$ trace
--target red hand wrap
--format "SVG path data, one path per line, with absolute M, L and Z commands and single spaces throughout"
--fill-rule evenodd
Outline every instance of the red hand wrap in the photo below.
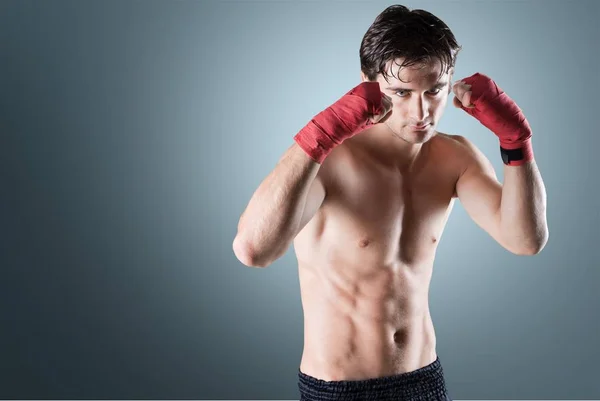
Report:
M 485 126 L 497 135 L 500 140 L 500 145 L 504 163 L 510 165 L 521 165 L 534 158 L 531 140 L 532 132 L 528 122 L 519 106 L 490 78 L 483 74 L 477 73 L 461 81 L 471 85 L 471 103 L 476 107 L 472 108 L 461 107 L 468 113 L 477 119 Z
M 317 163 L 322 163 L 333 148 L 360 131 L 370 124 L 368 119 L 370 115 L 379 114 L 382 109 L 382 96 L 378 82 L 362 82 L 329 107 L 315 116 L 294 138 L 300 147 Z

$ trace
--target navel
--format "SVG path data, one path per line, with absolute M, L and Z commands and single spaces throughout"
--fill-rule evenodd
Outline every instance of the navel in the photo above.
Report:
M 393 339 L 395 343 L 400 345 L 404 345 L 408 343 L 408 330 L 406 329 L 398 329 L 400 330 L 396 330 L 393 336 Z

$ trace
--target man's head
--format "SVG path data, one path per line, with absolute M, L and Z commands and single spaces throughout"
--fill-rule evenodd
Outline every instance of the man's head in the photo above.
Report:
M 410 143 L 422 143 L 430 139 L 434 134 L 435 127 L 442 115 L 451 89 L 451 81 L 457 54 L 461 49 L 451 31 L 445 23 L 429 12 L 422 10 L 412 10 L 400 5 L 393 5 L 384 10 L 375 20 L 364 36 L 360 49 L 361 75 L 363 80 L 378 81 L 382 92 L 391 98 L 393 104 L 391 116 L 384 121 L 394 135 Z M 423 131 L 417 131 L 410 126 L 426 125 Z

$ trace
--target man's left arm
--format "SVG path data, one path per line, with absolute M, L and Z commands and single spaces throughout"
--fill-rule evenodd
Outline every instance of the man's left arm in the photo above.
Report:
M 454 136 L 465 148 L 464 157 L 469 163 L 457 181 L 456 192 L 461 203 L 471 218 L 504 248 L 515 254 L 522 255 L 531 255 L 539 253 L 547 242 L 548 232 L 546 217 L 546 193 L 541 175 L 534 160 L 519 166 L 504 166 L 504 185 L 498 182 L 494 169 L 488 159 L 469 141 L 465 137 Z
M 504 181 L 502 186 L 498 181 L 491 163 L 473 144 L 463 137 L 454 137 L 464 145 L 466 165 L 456 184 L 456 192 L 459 199 L 472 219 L 505 248 L 513 253 L 521 255 L 532 255 L 541 252 L 548 239 L 548 230 L 546 216 L 546 192 L 540 172 L 534 159 L 531 141 L 531 129 L 521 110 L 488 76 L 477 74 L 458 82 L 454 86 L 454 106 L 461 108 L 474 117 L 500 138 L 500 152 L 504 165 Z

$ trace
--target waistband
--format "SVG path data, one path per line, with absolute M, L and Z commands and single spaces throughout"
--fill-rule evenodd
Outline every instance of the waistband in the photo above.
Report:
M 438 356 L 435 361 L 430 364 L 413 371 L 396 375 L 360 380 L 329 381 L 321 380 L 305 374 L 299 370 L 299 381 L 298 385 L 302 401 L 362 400 L 367 401 L 399 399 L 414 401 L 443 401 L 447 399 L 447 391 L 444 378 L 443 370 Z

